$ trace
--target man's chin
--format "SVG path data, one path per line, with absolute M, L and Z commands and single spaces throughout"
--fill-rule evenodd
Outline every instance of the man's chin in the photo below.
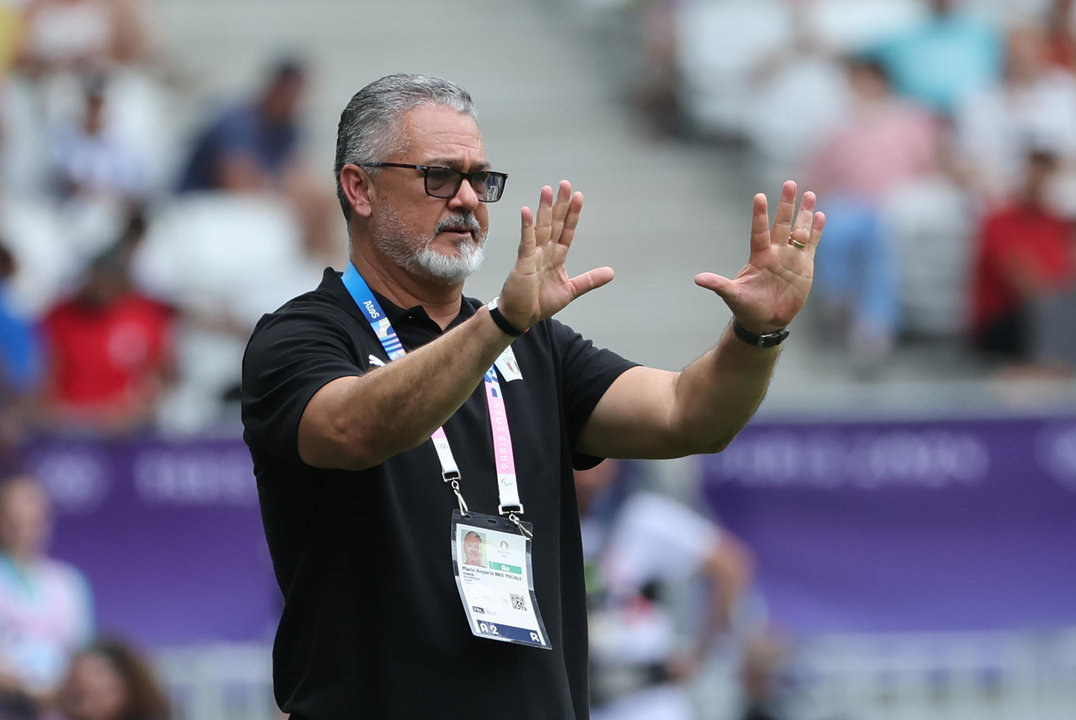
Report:
M 429 247 L 422 250 L 412 258 L 412 269 L 421 272 L 431 278 L 452 285 L 461 284 L 480 267 L 484 258 L 484 248 L 472 242 L 455 247 L 454 252 L 444 253 Z

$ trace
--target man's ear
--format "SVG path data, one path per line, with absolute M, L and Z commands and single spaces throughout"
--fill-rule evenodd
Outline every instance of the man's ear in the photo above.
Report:
M 372 191 L 369 175 L 361 168 L 353 164 L 347 164 L 341 169 L 340 176 L 341 187 L 354 215 L 364 218 L 369 218 L 372 213 L 370 196 Z

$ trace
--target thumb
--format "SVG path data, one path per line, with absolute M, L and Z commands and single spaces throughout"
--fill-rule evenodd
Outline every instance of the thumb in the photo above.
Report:
M 573 294 L 573 300 L 591 291 L 607 284 L 613 280 L 615 273 L 611 267 L 603 266 L 586 272 L 571 279 L 569 281 Z
M 723 276 L 712 273 L 700 273 L 695 278 L 696 285 L 712 291 L 727 302 L 734 295 L 735 289 L 733 281 Z

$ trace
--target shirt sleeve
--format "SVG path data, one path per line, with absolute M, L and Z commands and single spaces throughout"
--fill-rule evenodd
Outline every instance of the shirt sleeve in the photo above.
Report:
M 606 349 L 599 348 L 569 327 L 555 320 L 551 320 L 551 330 L 554 335 L 554 343 L 560 352 L 564 409 L 569 440 L 573 448 L 573 465 L 580 470 L 592 467 L 603 459 L 574 452 L 579 433 L 605 392 L 622 373 L 639 364 L 627 360 L 615 353 Z
M 258 324 L 248 344 L 244 357 L 241 398 L 245 440 L 249 447 L 300 464 L 297 439 L 299 423 L 307 404 L 320 388 L 337 378 L 362 375 L 368 368 L 368 361 L 360 358 L 354 341 L 347 336 L 344 325 L 335 315 L 318 308 L 304 311 L 293 311 L 265 316 Z

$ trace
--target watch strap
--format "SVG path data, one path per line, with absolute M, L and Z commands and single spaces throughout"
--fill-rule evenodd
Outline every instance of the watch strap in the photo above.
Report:
M 505 333 L 514 337 L 518 337 L 523 335 L 526 329 L 519 329 L 507 319 L 499 309 L 497 304 L 499 297 L 489 302 L 487 306 L 491 317 L 497 326 Z
M 773 332 L 761 334 L 754 333 L 744 328 L 734 318 L 733 323 L 733 330 L 736 336 L 742 341 L 750 345 L 764 348 L 778 345 L 788 337 L 789 331 L 786 327 Z

